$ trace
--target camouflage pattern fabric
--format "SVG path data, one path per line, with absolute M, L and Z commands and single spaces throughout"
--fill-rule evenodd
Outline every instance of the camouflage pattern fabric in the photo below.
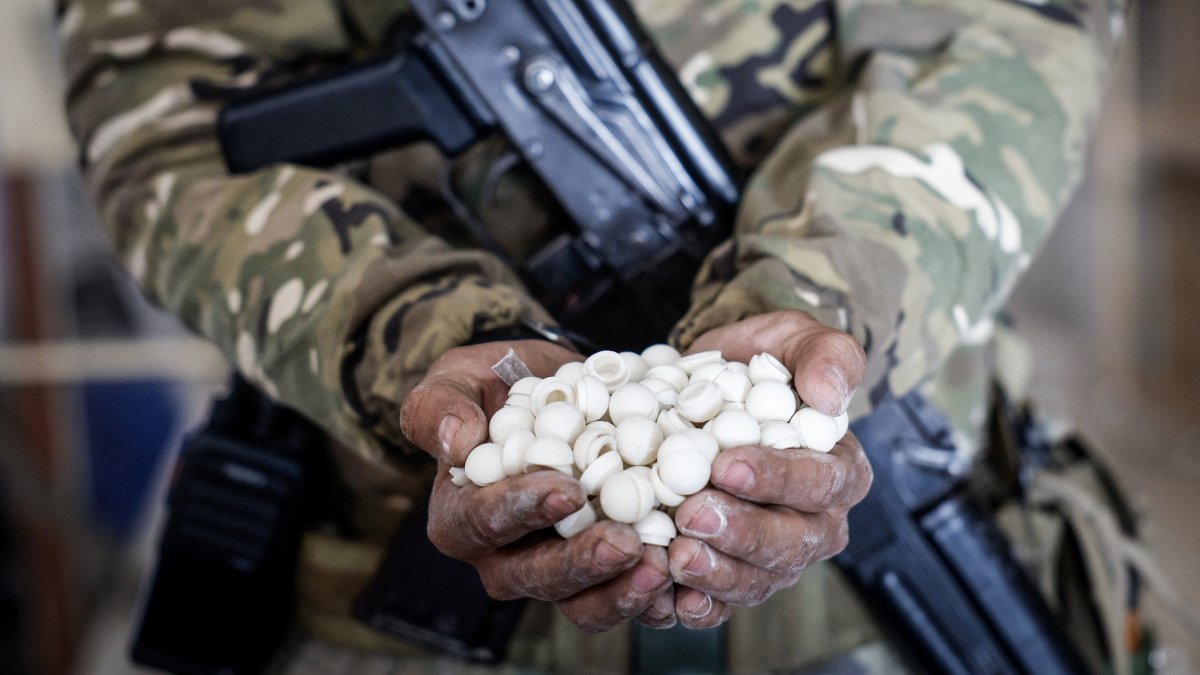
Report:
M 634 0 L 636 10 L 749 177 L 733 237 L 711 254 L 695 283 L 693 306 L 671 338 L 684 347 L 708 329 L 780 307 L 802 309 L 855 335 L 868 350 L 868 378 L 852 412 L 862 415 L 881 397 L 924 385 L 948 405 L 966 440 L 981 421 L 993 318 L 1079 182 L 1105 76 L 1123 23 L 1124 0 Z M 399 403 L 436 357 L 480 331 L 528 320 L 553 320 L 495 255 L 476 249 L 456 213 L 468 208 L 516 258 L 562 226 L 537 182 L 496 138 L 449 162 L 424 145 L 377 156 L 360 175 L 280 164 L 242 177 L 226 175 L 214 134 L 215 113 L 236 93 L 259 84 L 285 82 L 378 51 L 407 4 L 400 0 L 65 0 L 61 12 L 70 125 L 80 144 L 83 169 L 115 252 L 152 300 L 219 345 L 237 369 L 273 396 L 316 420 L 348 449 L 342 462 L 353 487 L 387 504 L 420 491 L 411 477 L 421 458 L 407 449 L 395 421 Z M 756 649 L 731 650 L 737 671 L 793 668 L 873 638 L 862 608 L 842 601 L 826 565 L 765 606 L 737 615 L 730 635 L 767 636 Z M 536 663 L 578 658 L 577 632 L 542 627 L 556 647 L 529 647 Z M 844 618 L 814 626 L 815 604 Z

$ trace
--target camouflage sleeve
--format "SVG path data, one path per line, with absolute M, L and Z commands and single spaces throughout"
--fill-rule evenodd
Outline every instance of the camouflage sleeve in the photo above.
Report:
M 840 67 L 854 86 L 792 127 L 747 184 L 733 239 L 712 253 L 698 277 L 692 308 L 673 334 L 684 346 L 706 330 L 774 309 L 797 307 L 855 335 L 868 350 L 868 376 L 851 412 L 859 415 L 885 396 L 903 394 L 931 374 L 955 346 L 987 339 L 995 315 L 1082 178 L 1090 133 L 1124 17 L 1124 0 L 842 0 L 837 9 Z
M 215 138 L 215 116 L 222 98 L 269 75 L 326 59 L 343 58 L 355 47 L 332 0 L 71 0 L 60 18 L 69 80 L 68 117 L 80 143 L 87 187 L 97 203 L 115 252 L 153 301 L 181 318 L 189 327 L 214 340 L 239 370 L 273 396 L 319 422 L 336 437 L 371 459 L 380 460 L 402 439 L 395 416 L 400 401 L 439 354 L 468 340 L 472 333 L 513 324 L 524 318 L 549 321 L 502 263 L 481 251 L 458 251 L 421 230 L 387 199 L 341 174 L 282 164 L 237 178 L 226 174 Z

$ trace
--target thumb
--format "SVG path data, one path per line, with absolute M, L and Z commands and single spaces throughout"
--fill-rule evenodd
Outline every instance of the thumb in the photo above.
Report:
M 865 369 L 865 354 L 860 344 L 849 334 L 831 329 L 821 329 L 809 333 L 793 342 L 785 352 L 784 363 L 793 371 L 796 391 L 804 402 L 829 416 L 836 416 L 845 412 L 863 378 Z
M 470 451 L 487 439 L 488 432 L 487 417 L 477 401 L 477 393 L 452 380 L 437 378 L 428 378 L 409 393 L 401 407 L 400 418 L 401 429 L 410 441 L 443 462 L 459 467 L 463 466 Z

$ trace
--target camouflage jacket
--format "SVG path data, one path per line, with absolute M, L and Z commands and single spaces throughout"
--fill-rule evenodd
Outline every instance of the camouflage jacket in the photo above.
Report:
M 710 328 L 774 309 L 797 307 L 854 334 L 868 349 L 868 377 L 851 413 L 861 414 L 882 396 L 945 383 L 944 365 L 988 341 L 998 311 L 1082 177 L 1090 132 L 1124 16 L 1123 0 L 633 0 L 642 20 L 749 176 L 731 238 L 712 252 L 694 283 L 693 305 L 670 338 L 682 347 Z M 151 299 L 218 344 L 237 368 L 272 395 L 310 416 L 351 449 L 360 490 L 397 494 L 413 464 L 395 420 L 399 403 L 437 356 L 481 331 L 528 319 L 553 320 L 497 257 L 474 247 L 442 195 L 449 187 L 518 258 L 555 226 L 542 188 L 519 168 L 496 171 L 508 152 L 501 141 L 486 142 L 450 163 L 425 145 L 389 153 L 356 175 L 282 164 L 235 178 L 225 172 L 213 128 L 219 106 L 245 88 L 318 72 L 380 50 L 405 0 L 66 0 L 60 22 L 66 53 L 69 115 L 85 174 L 116 253 Z M 941 397 L 965 424 L 974 397 Z

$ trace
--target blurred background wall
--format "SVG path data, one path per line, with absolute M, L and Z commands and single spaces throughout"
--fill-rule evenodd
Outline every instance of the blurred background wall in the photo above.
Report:
M 225 366 L 213 349 L 181 332 L 170 320 L 146 306 L 126 278 L 107 261 L 98 226 L 79 183 L 60 108 L 61 89 L 49 0 L 0 1 L 0 673 L 130 673 L 124 654 L 138 581 L 152 551 L 155 518 L 160 515 L 162 476 L 182 433 L 201 419 L 208 399 L 224 382 Z M 1200 207 L 1200 3 L 1196 0 L 1144 0 L 1130 30 L 1097 141 L 1091 179 L 1017 292 L 1011 312 L 1037 355 L 1033 386 L 1042 412 L 1073 421 L 1106 450 L 1149 514 L 1150 541 L 1191 606 L 1200 603 L 1200 382 L 1200 232 L 1193 222 Z M 1200 647 L 1164 622 L 1159 660 L 1167 672 L 1188 673 L 1200 662 Z

